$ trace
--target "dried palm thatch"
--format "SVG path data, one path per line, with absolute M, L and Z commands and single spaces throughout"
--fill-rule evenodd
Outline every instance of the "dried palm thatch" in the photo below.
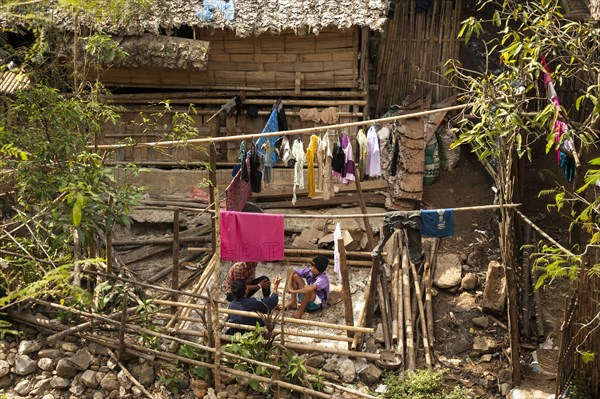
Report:
M 374 30 L 381 30 L 386 20 L 390 0 L 222 0 L 154 0 L 152 6 L 140 12 L 133 13 L 126 18 L 119 21 L 109 18 L 94 22 L 80 13 L 77 17 L 77 23 L 91 29 L 121 36 L 137 36 L 146 33 L 158 34 L 162 31 L 168 33 L 183 26 L 234 30 L 239 37 L 257 36 L 267 32 L 276 34 L 289 29 L 297 34 L 318 33 L 325 28 L 334 27 L 345 29 L 354 26 L 368 27 Z M 72 30 L 75 22 L 73 14 L 59 9 L 46 10 L 51 21 L 58 27 L 65 30 Z M 229 7 L 233 4 L 233 13 L 229 19 L 216 7 L 211 19 L 207 21 L 201 19 L 202 10 L 210 4 L 221 4 L 225 1 Z

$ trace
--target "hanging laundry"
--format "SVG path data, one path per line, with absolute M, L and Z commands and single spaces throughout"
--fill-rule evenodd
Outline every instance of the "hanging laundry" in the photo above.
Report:
M 271 179 L 271 174 L 272 168 L 271 159 L 272 159 L 271 155 L 271 151 L 274 151 L 271 149 L 270 142 L 268 141 L 264 141 L 266 142 L 262 145 L 262 149 L 263 149 L 265 153 L 265 157 L 263 159 L 263 179 L 265 183 L 270 183 Z
M 380 155 L 379 138 L 376 131 L 375 126 L 371 126 L 367 133 L 367 148 L 366 167 L 365 174 L 371 177 L 381 176 L 381 164 Z
M 574 178 L 577 165 L 575 160 L 576 152 L 575 144 L 573 139 L 568 132 L 568 126 L 563 120 L 562 109 L 553 84 L 549 67 L 544 56 L 540 54 L 540 62 L 544 69 L 542 76 L 548 99 L 557 107 L 557 118 L 553 126 L 553 130 L 555 137 L 556 148 L 555 151 L 558 163 L 564 172 L 568 182 L 572 182 Z
M 316 190 L 323 191 L 324 175 L 323 177 L 324 168 L 324 164 L 326 147 L 323 137 L 319 137 L 317 147 L 316 156 L 317 162 L 316 160 L 317 165 L 316 182 L 315 181 Z
M 353 154 L 351 142 L 350 137 L 345 133 L 340 133 L 340 148 L 343 153 L 343 164 L 341 167 L 341 172 L 333 174 L 337 176 L 342 184 L 347 184 L 351 181 L 355 181 L 355 167 Z M 335 149 L 334 147 L 334 155 L 333 160 L 335 161 L 336 158 Z M 341 156 L 337 155 L 341 160 Z M 335 166 L 333 169 L 335 170 Z
M 360 129 L 357 134 L 356 141 L 357 139 L 357 156 L 358 172 L 357 172 L 359 180 L 361 180 L 364 178 L 366 165 L 367 151 L 367 138 L 365 133 L 363 129 Z
M 306 158 L 308 173 L 307 172 L 308 182 L 308 197 L 313 198 L 315 191 L 315 179 L 314 166 L 315 156 L 317 151 L 319 139 L 317 135 L 311 135 L 309 145 L 306 152 Z
M 241 211 L 252 194 L 252 190 L 250 182 L 242 179 L 242 171 L 246 169 L 246 174 L 250 176 L 250 160 L 246 158 L 244 167 L 237 173 L 225 191 L 226 197 L 226 208 L 230 211 Z
M 279 128 L 278 131 L 282 131 L 281 132 L 289 130 L 284 106 L 280 98 L 277 103 L 277 120 Z
M 322 123 L 328 125 L 334 124 L 338 122 L 339 118 L 338 111 L 336 107 L 330 107 L 320 111 L 316 108 L 304 108 L 299 110 L 299 115 L 302 121 L 312 121 L 316 123 Z
M 336 135 L 332 132 L 327 132 L 324 136 L 322 143 L 324 160 L 323 175 L 322 173 L 323 181 L 323 199 L 328 200 L 335 195 L 335 191 L 332 166 L 333 148 L 334 144 L 337 140 Z
M 222 211 L 220 214 L 221 260 L 253 262 L 284 260 L 284 215 L 274 214 Z
M 334 248 L 334 271 L 337 275 L 341 282 L 342 277 L 341 274 L 340 261 L 340 253 L 339 249 L 338 240 L 342 238 L 342 235 L 340 223 L 338 222 L 335 227 L 333 234 Z
M 287 136 L 281 136 L 275 143 L 275 148 L 274 150 L 277 156 L 282 162 L 284 166 L 288 166 L 288 161 L 292 158 L 290 145 Z
M 231 21 L 235 19 L 235 9 L 233 0 L 204 0 L 203 5 L 203 9 L 195 13 L 196 17 L 203 21 L 207 22 L 214 21 L 217 17 L 218 14 L 222 14 L 224 19 L 228 21 Z
M 333 146 L 332 155 L 332 171 L 333 175 L 341 179 L 344 168 L 345 162 L 345 154 L 340 144 L 336 142 Z
M 268 121 L 263 129 L 262 133 L 270 133 L 279 131 L 278 118 L 278 113 L 277 109 L 278 103 L 273 108 L 269 117 Z M 275 142 L 278 140 L 279 136 L 271 136 L 266 138 L 262 137 L 258 138 L 255 144 L 258 149 L 259 154 L 263 157 L 267 155 L 262 148 L 265 142 L 269 141 L 270 145 L 270 149 L 275 147 Z M 273 150 L 271 153 L 270 161 L 271 166 L 275 164 L 277 160 L 277 156 Z
M 260 158 L 254 145 L 252 145 L 251 149 L 248 154 L 248 157 L 250 161 L 250 180 L 252 191 L 255 193 L 260 193 L 262 184 L 262 173 L 260 169 Z
M 382 232 L 380 240 L 376 247 L 372 250 L 371 257 L 379 257 L 385 245 L 391 236 L 393 232 L 399 229 L 404 229 L 406 233 L 408 248 L 409 260 L 418 268 L 423 261 L 423 256 L 421 238 L 421 211 L 403 211 L 387 212 L 384 217 L 382 228 Z
M 421 235 L 429 237 L 438 237 L 454 236 L 454 209 L 439 209 L 437 210 L 421 210 Z
M 292 204 L 295 205 L 296 201 L 296 188 L 304 189 L 304 165 L 306 161 L 306 156 L 304 150 L 302 141 L 300 139 L 296 139 L 292 147 L 292 156 L 296 159 L 294 176 L 293 193 Z

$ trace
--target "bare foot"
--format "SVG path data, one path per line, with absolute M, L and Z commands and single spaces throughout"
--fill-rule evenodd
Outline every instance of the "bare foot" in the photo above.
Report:
M 298 307 L 298 303 L 288 303 L 284 306 L 283 305 L 282 310 L 290 310 L 297 309 Z
M 295 311 L 292 315 L 293 318 L 297 319 L 301 319 L 303 315 L 303 313 L 296 312 Z

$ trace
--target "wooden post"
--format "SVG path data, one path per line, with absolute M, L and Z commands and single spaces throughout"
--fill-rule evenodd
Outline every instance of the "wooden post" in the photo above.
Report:
M 179 285 L 179 217 L 180 213 L 178 208 L 175 208 L 173 214 L 173 232 L 172 255 L 172 276 L 171 287 L 173 290 L 177 290 Z M 172 301 L 178 301 L 178 294 L 172 294 Z M 171 308 L 171 313 L 175 314 L 177 310 L 176 306 Z
M 127 315 L 128 293 L 125 289 L 122 299 L 121 304 L 121 308 L 122 308 L 119 332 L 119 346 L 118 359 L 122 362 L 125 352 L 125 347 L 124 334 Z
M 213 274 L 214 281 L 213 292 L 211 296 L 211 302 L 213 315 L 214 325 L 215 328 L 213 329 L 214 339 L 215 357 L 214 362 L 215 367 L 214 372 L 215 390 L 217 393 L 221 392 L 221 343 L 220 332 L 219 309 L 219 305 L 218 301 L 220 293 L 220 251 L 215 258 L 215 264 Z M 217 199 L 214 204 L 215 214 L 214 218 L 215 232 L 215 248 L 220 249 L 220 234 L 219 230 L 220 204 Z M 218 187 L 214 187 L 214 192 L 215 198 L 219 199 L 219 192 Z
M 209 143 L 209 157 L 210 163 L 209 178 L 210 182 L 209 191 L 209 200 L 211 208 L 214 210 L 216 209 L 213 204 L 220 199 L 215 197 L 215 189 L 217 186 L 216 167 L 216 160 L 217 156 L 215 144 L 213 143 Z M 213 253 L 216 252 L 216 232 L 215 219 L 213 218 L 211 219 L 212 225 L 212 243 Z
M 416 301 L 418 306 L 421 326 L 422 338 L 425 352 L 425 356 L 426 364 L 428 368 L 432 368 L 432 363 L 429 343 L 428 338 L 428 331 L 424 307 L 422 300 L 422 295 L 421 291 L 419 277 L 415 266 L 411 261 L 410 263 L 411 269 L 413 277 L 416 296 Z
M 403 246 L 402 255 L 402 270 L 403 292 L 404 316 L 405 322 L 406 346 L 405 369 L 414 370 L 416 365 L 415 359 L 414 340 L 412 314 L 410 281 L 409 262 L 408 255 L 406 246 Z
M 367 234 L 368 244 L 369 245 L 368 249 L 371 251 L 375 246 L 375 242 L 373 232 L 370 225 L 369 218 L 365 216 L 363 220 L 365 226 L 365 230 Z M 355 183 L 359 199 L 359 203 L 362 214 L 366 215 L 367 211 L 362 190 L 360 182 L 358 178 L 355 181 Z
M 353 308 L 351 292 L 349 280 L 348 270 L 346 262 L 346 256 L 344 244 L 342 237 L 337 241 L 340 260 L 340 270 L 342 278 L 342 287 L 344 298 L 345 319 L 346 325 L 352 326 L 354 325 L 353 314 Z M 347 333 L 348 337 L 353 338 L 354 336 L 354 332 L 348 330 Z M 348 344 L 348 349 L 351 349 L 352 344 L 350 341 Z
M 522 256 L 522 271 L 521 278 L 522 298 L 521 305 L 522 309 L 521 332 L 526 338 L 530 338 L 531 334 L 530 321 L 531 316 L 530 307 L 530 295 L 531 287 L 530 282 L 531 278 L 530 274 L 530 257 L 531 249 L 527 247 L 523 249 Z M 530 244 L 531 238 L 531 226 L 525 223 L 524 224 L 524 239 L 523 244 L 527 246 Z

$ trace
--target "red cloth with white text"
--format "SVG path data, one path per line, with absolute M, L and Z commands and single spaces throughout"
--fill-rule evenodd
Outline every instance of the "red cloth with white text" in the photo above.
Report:
M 252 262 L 269 261 L 284 260 L 284 216 L 280 214 L 273 214 L 251 213 L 228 211 L 220 212 L 221 260 Z

